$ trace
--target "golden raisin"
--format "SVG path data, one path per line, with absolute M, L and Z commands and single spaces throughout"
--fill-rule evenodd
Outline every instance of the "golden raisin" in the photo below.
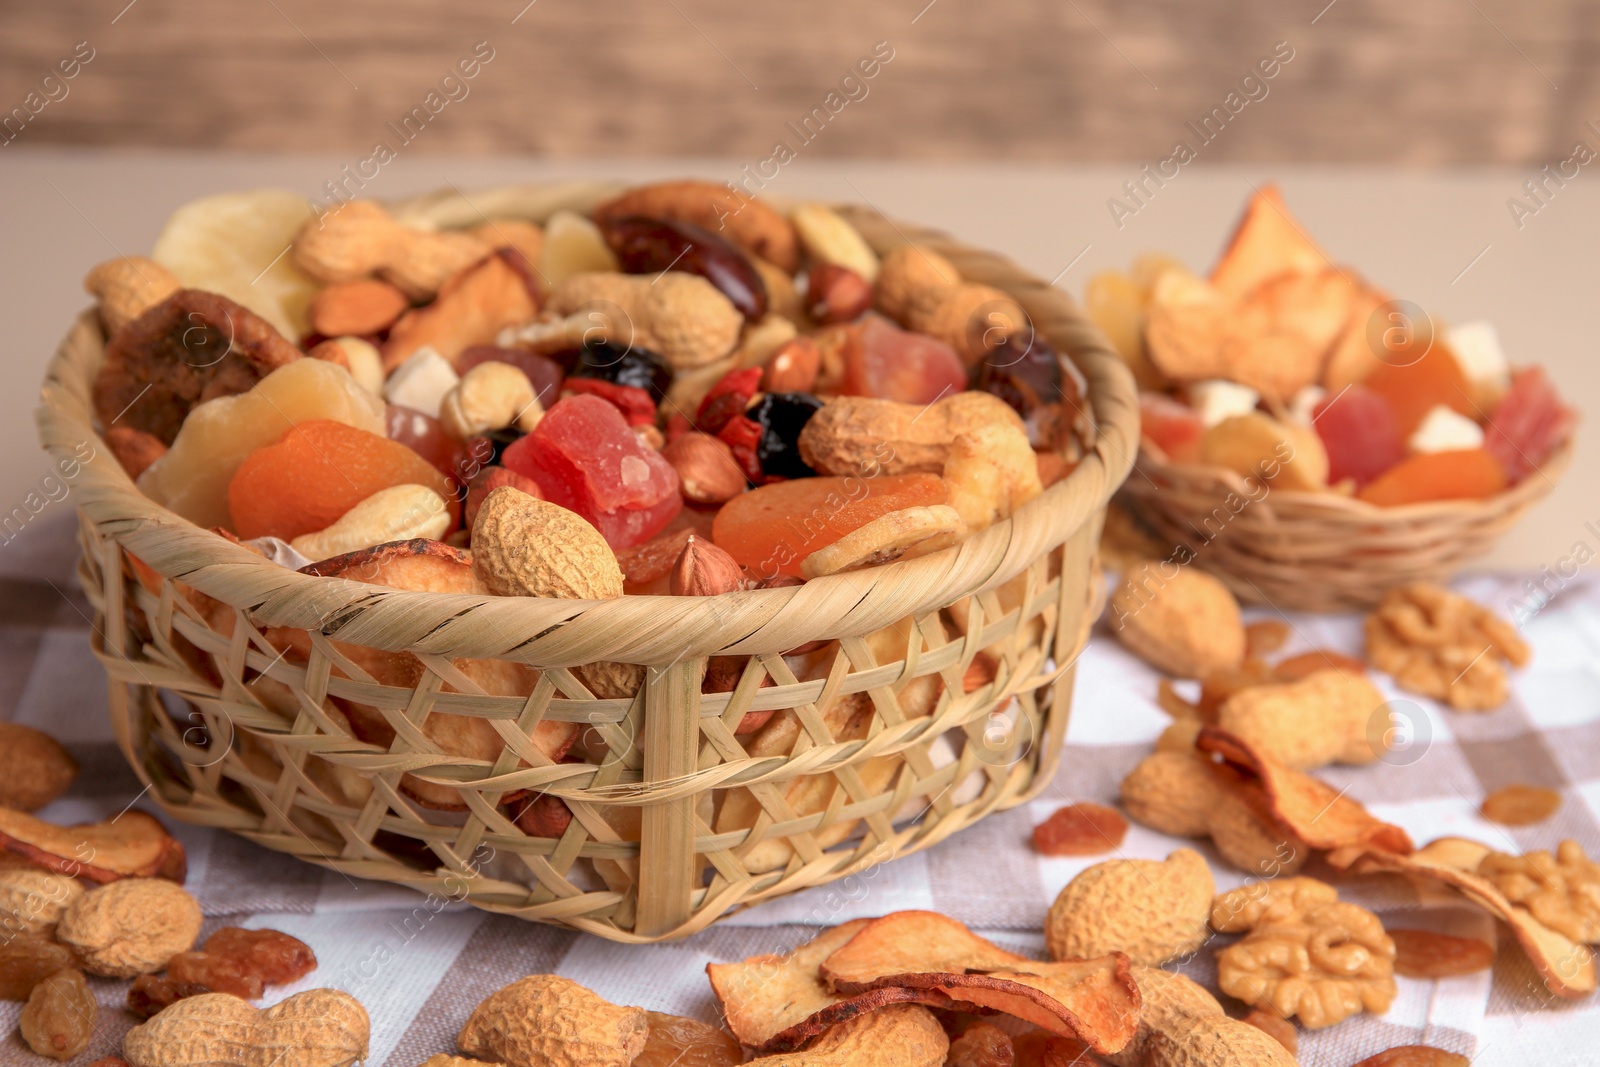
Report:
M 1437 978 L 1458 976 L 1485 970 L 1493 963 L 1495 952 L 1493 947 L 1479 939 L 1459 937 L 1418 929 L 1395 929 L 1388 932 L 1396 948 L 1395 973 L 1414 978 Z
M 1562 799 L 1560 792 L 1547 788 L 1527 785 L 1513 784 L 1494 791 L 1485 797 L 1480 809 L 1484 818 L 1492 822 L 1510 826 L 1527 826 L 1545 821 L 1561 807 Z
M 20 1032 L 30 1048 L 40 1055 L 59 1060 L 71 1059 L 86 1049 L 95 1029 L 98 1006 L 83 974 L 71 968 L 58 971 L 36 985 L 20 1015 Z
M 1081 803 L 1064 806 L 1035 828 L 1032 836 L 1035 849 L 1042 854 L 1054 856 L 1089 856 L 1110 852 L 1120 846 L 1128 827 L 1126 819 L 1115 809 L 1092 803 Z
M 1280 619 L 1264 620 L 1249 624 L 1245 627 L 1247 658 L 1260 658 L 1278 650 L 1287 642 L 1291 631 L 1288 623 Z
M 0 942 L 0 1000 L 26 1001 L 37 984 L 56 972 L 77 966 L 78 962 L 71 949 L 47 938 L 35 935 L 16 935 Z
M 1242 1021 L 1257 1028 L 1276 1040 L 1293 1056 L 1297 1054 L 1298 1038 L 1298 1030 L 1294 1024 L 1276 1013 L 1254 1008 Z
M 1409 1045 L 1389 1049 L 1359 1062 L 1353 1067 L 1469 1067 L 1470 1062 L 1467 1057 L 1428 1046 L 1418 1045 Z
M 197 983 L 177 980 L 170 977 L 148 974 L 135 977 L 128 994 L 127 1003 L 129 1011 L 141 1018 L 150 1018 L 177 1001 L 189 997 L 211 992 L 210 988 Z
M 697 1020 L 652 1011 L 647 1013 L 649 1028 L 645 1047 L 633 1062 L 633 1067 L 735 1067 L 744 1061 L 742 1048 L 736 1039 L 722 1030 Z
M 226 926 L 210 936 L 200 950 L 180 953 L 171 959 L 167 968 L 168 976 L 175 981 L 198 984 L 213 991 L 229 993 L 247 999 L 258 999 L 262 994 L 264 985 L 282 984 L 302 977 L 316 967 L 316 959 L 310 947 L 292 936 L 273 930 L 251 930 Z

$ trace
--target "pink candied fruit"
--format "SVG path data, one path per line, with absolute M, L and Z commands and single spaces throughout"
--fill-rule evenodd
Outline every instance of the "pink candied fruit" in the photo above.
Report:
M 967 385 L 967 371 L 959 356 L 950 346 L 934 338 L 900 329 L 887 319 L 877 315 L 868 315 L 846 347 L 844 375 L 839 390 L 840 394 L 872 397 L 917 404 L 929 403 L 944 395 L 964 390 Z
M 1543 368 L 1532 366 L 1515 371 L 1508 390 L 1495 407 L 1487 422 L 1483 447 L 1500 462 L 1505 471 L 1507 483 L 1515 485 L 1545 462 L 1566 436 L 1574 419 L 1573 412 L 1563 405 Z
M 1383 396 L 1359 384 L 1353 384 L 1342 391 L 1321 401 L 1313 411 L 1313 425 L 1328 455 L 1330 485 L 1350 478 L 1359 490 L 1400 463 L 1407 455 L 1397 415 L 1393 407 Z
M 1174 463 L 1192 463 L 1198 459 L 1201 439 L 1206 428 L 1197 411 L 1180 401 L 1161 393 L 1145 392 L 1140 394 L 1141 433 L 1143 437 L 1160 449 Z
M 550 408 L 532 432 L 507 447 L 500 461 L 505 468 L 533 479 L 547 500 L 575 512 L 594 525 L 615 551 L 642 543 L 661 530 L 682 508 L 679 479 L 673 468 L 660 454 L 642 444 L 617 407 L 593 395 L 575 395 L 560 400 Z

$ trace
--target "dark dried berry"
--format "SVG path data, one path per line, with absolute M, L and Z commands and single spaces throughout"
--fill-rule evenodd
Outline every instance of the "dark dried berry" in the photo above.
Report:
M 148 974 L 136 977 L 128 993 L 127 1005 L 130 1012 L 141 1018 L 150 1018 L 179 1000 L 190 997 L 212 992 L 207 986 L 192 982 L 179 981 L 169 977 Z
M 629 346 L 607 341 L 595 341 L 585 345 L 575 355 L 568 377 L 595 378 L 645 390 L 658 400 L 665 395 L 673 380 L 673 371 L 664 358 L 655 352 L 635 345 Z
M 1077 401 L 1074 382 L 1063 383 L 1063 370 L 1060 357 L 1043 338 L 1028 330 L 1013 334 L 987 354 L 969 373 L 970 387 L 999 397 L 1025 417 L 1041 405 L 1060 401 L 1064 398 Z
M 794 478 L 813 476 L 816 472 L 801 459 L 798 441 L 802 429 L 822 406 L 822 401 L 808 393 L 767 393 L 745 415 L 762 427 L 757 453 L 763 474 L 771 476 Z
M 758 320 L 767 313 L 768 297 L 763 279 L 748 258 L 738 249 L 713 233 L 688 223 L 637 216 L 625 216 L 602 222 L 602 232 L 625 272 L 634 274 L 673 270 L 697 274 L 711 283 L 748 319 Z

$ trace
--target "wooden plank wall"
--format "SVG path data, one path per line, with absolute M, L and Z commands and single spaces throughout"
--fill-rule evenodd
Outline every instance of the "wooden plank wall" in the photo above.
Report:
M 1600 27 L 1592 0 L 1208 0 L 1018 0 L 984 3 L 973 0 L 451 0 L 346 0 L 5 0 L 0 5 L 0 145 L 77 144 L 349 153 L 359 161 L 382 140 L 399 152 L 532 153 L 555 157 L 715 156 L 769 167 L 777 146 L 820 156 L 912 159 L 1159 162 L 1186 138 L 1204 160 L 1430 164 L 1495 162 L 1537 166 L 1566 159 L 1579 138 L 1598 147 Z M 1187 124 L 1231 103 L 1243 102 L 1218 136 L 1202 147 Z M 1242 81 L 1276 50 L 1285 57 L 1270 80 Z M 408 142 L 392 128 L 415 110 L 414 133 Z M 815 114 L 807 141 L 790 125 Z M 847 78 L 864 60 L 875 76 Z

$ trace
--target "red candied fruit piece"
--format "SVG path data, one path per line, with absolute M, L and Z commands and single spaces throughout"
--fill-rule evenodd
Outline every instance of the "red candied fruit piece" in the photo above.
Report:
M 485 345 L 468 346 L 456 359 L 455 366 L 458 374 L 464 375 L 475 366 L 485 362 L 503 362 L 518 367 L 527 375 L 542 405 L 551 406 L 559 396 L 564 377 L 563 367 L 553 359 L 526 350 Z
M 775 578 L 779 573 L 801 578 L 800 565 L 808 555 L 882 515 L 907 508 L 947 503 L 948 491 L 943 478 L 932 474 L 905 474 L 865 478 L 820 476 L 773 483 L 737 495 L 718 511 L 712 529 L 712 541 L 759 578 Z
M 500 460 L 503 466 L 536 481 L 546 499 L 578 514 L 595 526 L 615 551 L 645 541 L 665 526 L 683 507 L 678 475 L 661 455 L 641 443 L 617 408 L 596 396 L 578 395 L 559 400 L 544 416 L 532 432 L 507 447 Z
M 1198 460 L 1201 439 L 1206 429 L 1200 415 L 1187 405 L 1162 393 L 1145 392 L 1140 394 L 1141 431 L 1143 436 L 1162 451 L 1173 463 L 1191 463 Z
M 1329 461 L 1328 483 L 1336 484 L 1347 478 L 1353 480 L 1357 488 L 1363 487 L 1402 461 L 1407 453 L 1394 410 L 1383 397 L 1359 384 L 1354 384 L 1317 404 L 1312 423 L 1327 452 Z
M 949 345 L 925 335 L 903 330 L 882 316 L 869 315 L 858 331 L 853 332 L 845 345 L 843 377 L 838 390 L 839 394 L 872 397 L 917 404 L 930 403 L 943 395 L 965 390 L 968 378 L 967 371 L 959 356 Z
M 759 389 L 762 369 L 756 367 L 732 371 L 722 377 L 708 391 L 698 406 L 694 422 L 696 428 L 708 434 L 715 435 L 733 418 L 744 413 L 750 400 Z
M 565 395 L 593 395 L 612 404 L 621 412 L 630 427 L 655 425 L 657 412 L 656 404 L 647 391 L 638 387 L 622 385 L 600 379 L 584 378 L 568 378 L 562 387 Z
M 1486 424 L 1483 448 L 1498 460 L 1505 471 L 1507 483 L 1514 486 L 1545 462 L 1565 438 L 1574 420 L 1574 413 L 1561 403 L 1553 385 L 1542 367 L 1530 366 L 1515 372 L 1508 390 L 1495 407 Z
M 756 485 L 764 484 L 764 478 L 759 456 L 758 448 L 763 432 L 760 424 L 740 413 L 727 420 L 716 434 L 730 449 L 749 482 Z

